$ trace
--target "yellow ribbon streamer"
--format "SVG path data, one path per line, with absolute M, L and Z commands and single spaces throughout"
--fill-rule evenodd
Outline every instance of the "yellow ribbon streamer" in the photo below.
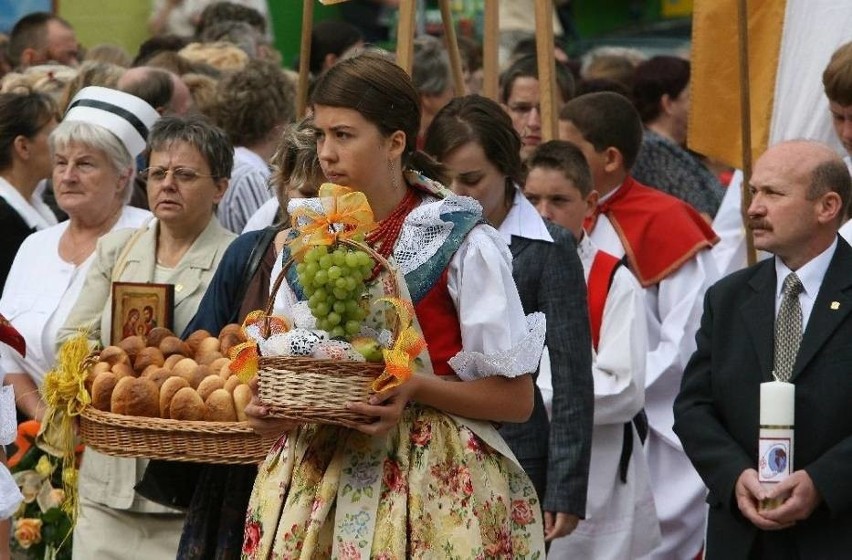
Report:
M 306 206 L 299 207 L 292 214 L 292 225 L 300 234 L 290 242 L 291 253 L 298 261 L 309 246 L 333 245 L 341 238 L 351 239 L 368 232 L 374 227 L 374 216 L 365 195 L 346 187 L 330 183 L 325 183 L 320 186 L 318 197 L 323 208 L 320 213 Z M 300 225 L 304 220 L 308 222 Z
M 399 333 L 391 349 L 387 349 L 383 351 L 385 366 L 383 373 L 372 383 L 372 389 L 377 392 L 382 392 L 400 385 L 408 380 L 413 373 L 412 362 L 426 348 L 426 343 L 422 336 L 413 326 L 414 309 L 411 301 L 390 297 L 385 297 L 375 300 L 379 302 L 389 303 L 396 313 L 400 328 Z
M 257 348 L 257 344 L 251 340 L 232 347 L 229 353 L 231 360 L 229 367 L 230 371 L 236 374 L 241 383 L 247 383 L 257 374 L 259 365 L 259 354 Z
M 78 501 L 77 484 L 75 418 L 91 403 L 91 398 L 85 387 L 85 381 L 88 374 L 88 364 L 87 359 L 90 353 L 89 341 L 86 333 L 81 331 L 62 345 L 59 350 L 55 367 L 45 375 L 42 391 L 42 396 L 47 406 L 42 423 L 42 427 L 36 443 L 47 452 L 62 458 L 64 500 L 61 507 L 71 520 L 73 526 L 76 522 L 78 511 Z

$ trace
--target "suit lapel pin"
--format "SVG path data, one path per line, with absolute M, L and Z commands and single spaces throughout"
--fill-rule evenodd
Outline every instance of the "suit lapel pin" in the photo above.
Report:
M 175 291 L 178 292 L 182 291 L 183 287 L 183 285 L 182 284 L 179 284 L 175 285 Z M 832 305 L 832 309 L 836 309 L 836 307 L 834 307 L 834 304 L 838 302 L 834 302 Z
M 830 305 L 830 309 L 833 310 L 838 310 L 840 307 L 840 303 L 837 301 L 832 301 Z

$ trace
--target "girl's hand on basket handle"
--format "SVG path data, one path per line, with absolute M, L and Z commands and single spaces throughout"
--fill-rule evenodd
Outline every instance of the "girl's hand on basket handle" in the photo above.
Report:
M 348 403 L 347 408 L 353 412 L 376 418 L 373 422 L 353 427 L 357 430 L 370 435 L 383 435 L 396 426 L 406 405 L 415 392 L 417 383 L 417 376 L 412 376 L 408 381 L 394 388 L 372 395 L 367 403 L 356 402 Z
M 279 436 L 284 433 L 288 432 L 297 427 L 299 423 L 289 420 L 280 418 L 270 417 L 268 408 L 262 404 L 257 394 L 257 375 L 249 381 L 249 386 L 252 391 L 252 398 L 245 410 L 247 421 L 251 428 L 258 434 L 264 436 Z

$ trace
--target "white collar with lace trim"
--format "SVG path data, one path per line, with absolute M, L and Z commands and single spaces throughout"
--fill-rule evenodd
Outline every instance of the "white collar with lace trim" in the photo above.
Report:
M 553 238 L 550 234 L 543 219 L 535 208 L 516 187 L 514 200 L 511 208 L 498 229 L 500 234 L 507 244 L 511 244 L 511 236 L 533 240 L 553 242 Z

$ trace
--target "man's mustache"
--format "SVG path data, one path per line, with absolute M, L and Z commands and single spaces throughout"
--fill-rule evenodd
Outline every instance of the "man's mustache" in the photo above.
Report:
M 758 229 L 763 230 L 772 231 L 772 226 L 767 220 L 759 218 L 749 219 L 747 225 L 750 230 L 754 230 Z

